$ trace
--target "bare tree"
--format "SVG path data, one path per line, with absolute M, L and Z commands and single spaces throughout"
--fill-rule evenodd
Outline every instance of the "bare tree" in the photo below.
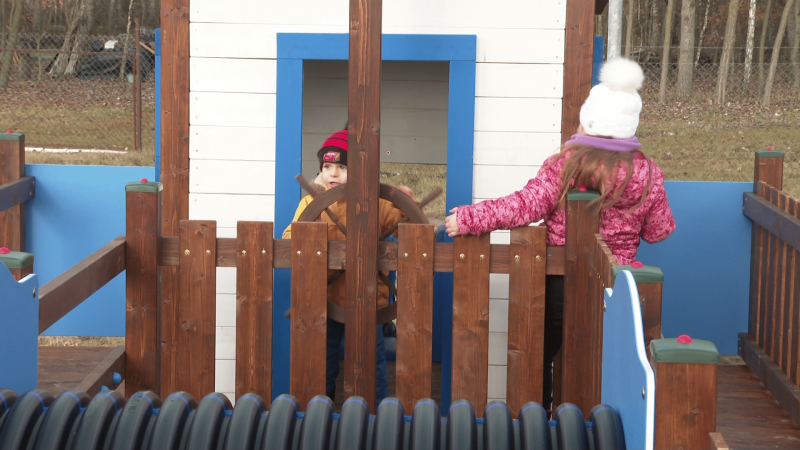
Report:
M 624 55 L 627 59 L 631 57 L 632 46 L 633 24 L 634 0 L 627 0 L 628 5 L 626 23 L 626 34 L 625 51 Z
M 680 48 L 678 66 L 678 73 L 677 94 L 679 98 L 685 98 L 691 95 L 693 70 L 694 66 L 693 61 L 695 30 L 696 0 L 682 0 L 681 11 L 681 25 Z
M 772 0 L 767 0 L 767 3 L 762 24 L 758 57 L 759 73 L 759 91 L 762 93 L 765 79 L 765 65 L 764 60 L 766 43 L 766 39 L 771 11 L 772 4 Z
M 664 38 L 661 67 L 661 74 L 659 94 L 659 101 L 663 104 L 666 100 L 666 87 L 670 62 L 669 54 L 670 50 L 672 24 L 672 20 L 674 4 L 676 0 L 668 0 L 668 2 L 665 14 L 664 29 Z
M 695 62 L 695 66 L 698 64 L 702 48 L 703 48 L 703 37 L 708 23 L 708 19 L 711 0 L 707 0 L 706 5 L 702 27 L 700 31 L 698 40 L 697 45 L 697 49 L 694 64 Z
M 772 52 L 771 61 L 769 72 L 764 89 L 762 104 L 767 107 L 770 103 L 770 99 L 771 91 L 774 80 L 780 49 L 788 20 L 791 11 L 793 6 L 794 0 L 787 0 L 782 13 L 780 22 Z
M 738 10 L 739 0 L 729 0 L 728 14 L 722 54 L 720 61 L 719 73 L 717 87 L 717 96 L 716 100 L 717 104 L 723 104 L 725 100 L 728 74 L 732 56 L 735 37 L 736 22 L 738 14 Z
M 748 14 L 748 24 L 746 42 L 745 58 L 744 77 L 744 88 L 748 87 L 751 74 L 754 42 L 755 22 L 756 4 L 756 0 L 750 0 L 750 4 Z
M 790 60 L 791 64 L 793 85 L 796 90 L 800 90 L 800 62 L 798 56 L 800 49 L 800 2 L 795 1 L 787 25 L 791 49 L 790 54 Z
M 87 35 L 94 21 L 95 9 L 97 0 L 76 0 L 76 10 L 72 12 L 72 16 L 69 21 L 69 26 L 65 40 L 50 72 L 51 76 L 70 75 L 75 73 L 79 64 L 86 59 L 86 56 L 75 52 L 87 51 L 90 50 L 88 42 L 81 37 Z
M 8 49 L 15 49 L 19 36 L 19 32 L 22 20 L 22 14 L 24 7 L 24 0 L 14 0 L 12 7 L 11 20 L 8 33 L 8 40 L 6 44 Z M 13 51 L 7 51 L 2 53 L 2 58 L 0 58 L 0 87 L 4 88 L 7 86 L 11 69 Z

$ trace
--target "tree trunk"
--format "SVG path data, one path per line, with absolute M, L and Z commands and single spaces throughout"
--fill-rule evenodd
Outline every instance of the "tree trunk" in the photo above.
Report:
M 679 98 L 686 98 L 691 95 L 693 70 L 693 61 L 695 30 L 696 0 L 682 0 L 681 11 L 681 24 L 680 49 L 678 65 L 678 73 L 677 94 Z
M 717 86 L 717 96 L 716 100 L 717 104 L 722 104 L 725 102 L 727 78 L 732 57 L 733 49 L 735 39 L 736 19 L 737 21 L 739 0 L 730 0 L 729 3 L 728 13 L 722 56 L 720 61 L 719 74 Z
M 702 27 L 700 31 L 698 40 L 697 45 L 697 49 L 695 59 L 695 67 L 698 64 L 703 46 L 703 37 L 708 23 L 708 19 L 711 0 L 707 0 L 706 5 Z
M 73 36 L 80 22 L 80 8 L 76 11 L 72 11 L 71 17 L 69 19 L 69 26 L 62 46 L 50 70 L 51 77 L 57 77 L 64 74 L 69 61 L 70 51 L 73 45 Z
M 633 26 L 634 0 L 627 0 L 628 6 L 626 22 L 626 32 L 625 51 L 624 56 L 629 59 L 630 59 L 632 52 L 632 36 Z
M 772 1 L 774 0 L 767 0 L 767 3 L 763 20 L 761 32 L 758 56 L 759 76 L 759 92 L 763 92 L 765 77 L 765 62 L 764 64 L 765 55 L 766 39 L 769 26 L 769 18 L 771 13 Z
M 751 74 L 753 54 L 755 25 L 756 0 L 750 0 L 750 5 L 748 13 L 748 24 L 746 41 L 745 60 L 744 74 L 743 91 L 746 91 L 749 84 Z
M 791 47 L 790 59 L 791 63 L 793 78 L 793 85 L 795 90 L 800 90 L 800 62 L 798 56 L 800 49 L 800 2 L 795 1 L 791 15 L 788 24 Z
M 665 14 L 664 27 L 664 37 L 661 67 L 661 74 L 659 94 L 659 101 L 663 104 L 666 100 L 666 86 L 668 77 L 668 73 L 670 65 L 670 56 L 669 58 L 671 40 L 672 20 L 674 4 L 676 0 L 668 0 L 668 2 Z
M 117 21 L 117 0 L 109 0 L 108 15 L 106 33 L 110 36 L 116 35 L 117 28 L 116 30 Z
M 119 79 L 122 80 L 124 76 L 125 72 L 125 67 L 127 63 L 127 58 L 130 30 L 132 18 L 134 4 L 134 0 L 130 0 L 128 12 L 126 31 L 123 48 L 123 52 L 121 64 L 120 69 Z M 138 47 L 135 51 L 139 51 Z
M 7 46 L 9 50 L 2 53 L 2 58 L 0 58 L 0 88 L 4 88 L 7 86 L 11 70 L 13 50 L 16 46 L 19 36 L 19 32 L 21 24 L 22 14 L 24 7 L 24 0 L 15 0 L 13 4 Z
M 767 107 L 770 103 L 770 99 L 771 91 L 774 80 L 777 65 L 779 57 L 779 53 L 789 16 L 793 6 L 794 0 L 787 0 L 782 13 L 780 23 L 773 48 L 770 67 L 764 90 L 764 95 L 762 100 L 762 104 Z

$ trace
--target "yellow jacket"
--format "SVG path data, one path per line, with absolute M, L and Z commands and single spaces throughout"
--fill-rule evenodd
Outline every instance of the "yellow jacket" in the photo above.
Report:
M 402 211 L 391 202 L 384 199 L 379 199 L 379 233 L 383 233 L 399 222 L 404 215 Z M 328 285 L 328 299 L 341 307 L 345 307 L 346 283 L 345 285 L 346 275 L 341 275 Z M 343 241 L 347 238 L 336 225 L 326 212 L 322 212 L 320 219 L 328 223 L 328 241 Z M 347 199 L 342 199 L 328 207 L 337 217 L 342 224 L 346 226 Z M 378 308 L 388 304 L 389 289 L 380 279 L 378 285 Z M 307 195 L 300 201 L 293 219 L 295 223 L 313 199 L 312 195 Z M 283 233 L 282 239 L 291 239 L 291 223 Z M 336 270 L 328 270 L 328 277 L 337 272 Z

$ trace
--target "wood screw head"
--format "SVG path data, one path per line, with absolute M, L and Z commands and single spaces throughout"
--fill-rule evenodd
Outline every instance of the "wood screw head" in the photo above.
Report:
M 261 255 L 265 255 L 266 254 L 266 250 L 264 249 L 263 248 L 261 252 L 263 254 Z
M 519 261 L 520 260 L 520 256 L 519 255 L 515 255 L 515 257 L 514 257 L 516 261 Z
M 423 253 L 423 258 L 427 258 L 427 253 Z
M 33 291 L 33 295 L 34 299 L 36 296 L 37 290 L 34 286 Z
M 481 254 L 480 257 L 481 260 L 484 260 L 485 259 L 485 255 Z
M 317 251 L 317 256 L 321 256 L 321 251 Z
M 603 303 L 603 311 L 605 312 L 607 308 L 607 305 L 605 301 Z
M 408 259 L 406 258 L 408 258 L 408 253 L 404 253 L 404 258 Z
M 642 389 L 642 398 L 645 399 L 646 397 L 646 391 L 644 387 Z
M 243 256 L 247 255 L 247 251 L 246 250 L 242 250 L 242 254 Z
M 190 254 L 190 250 L 186 249 L 184 252 L 185 255 L 189 255 Z
M 206 254 L 209 255 L 211 254 L 210 250 L 206 250 Z
M 465 259 L 465 255 L 463 253 L 461 254 L 460 255 L 460 259 L 463 259 L 461 260 Z
M 301 255 L 301 251 L 299 249 L 297 252 L 297 255 Z
M 541 259 L 541 256 L 540 255 L 536 255 L 535 259 L 538 261 L 542 260 Z

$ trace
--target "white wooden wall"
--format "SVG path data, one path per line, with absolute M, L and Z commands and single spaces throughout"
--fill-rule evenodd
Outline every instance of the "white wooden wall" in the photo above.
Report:
M 347 0 L 192 0 L 190 8 L 190 135 L 190 219 L 217 219 L 219 236 L 234 237 L 236 220 L 274 220 L 275 144 L 276 32 L 346 33 L 349 13 Z M 535 174 L 544 158 L 558 148 L 560 133 L 566 0 L 383 0 L 383 32 L 387 34 L 468 34 L 477 36 L 474 166 L 474 201 L 501 196 L 520 188 Z M 218 277 L 216 390 L 234 397 L 235 313 L 235 269 L 219 268 Z M 508 293 L 506 275 L 492 275 L 490 323 L 489 399 L 505 399 Z M 494 232 L 492 242 L 509 242 L 508 232 Z

